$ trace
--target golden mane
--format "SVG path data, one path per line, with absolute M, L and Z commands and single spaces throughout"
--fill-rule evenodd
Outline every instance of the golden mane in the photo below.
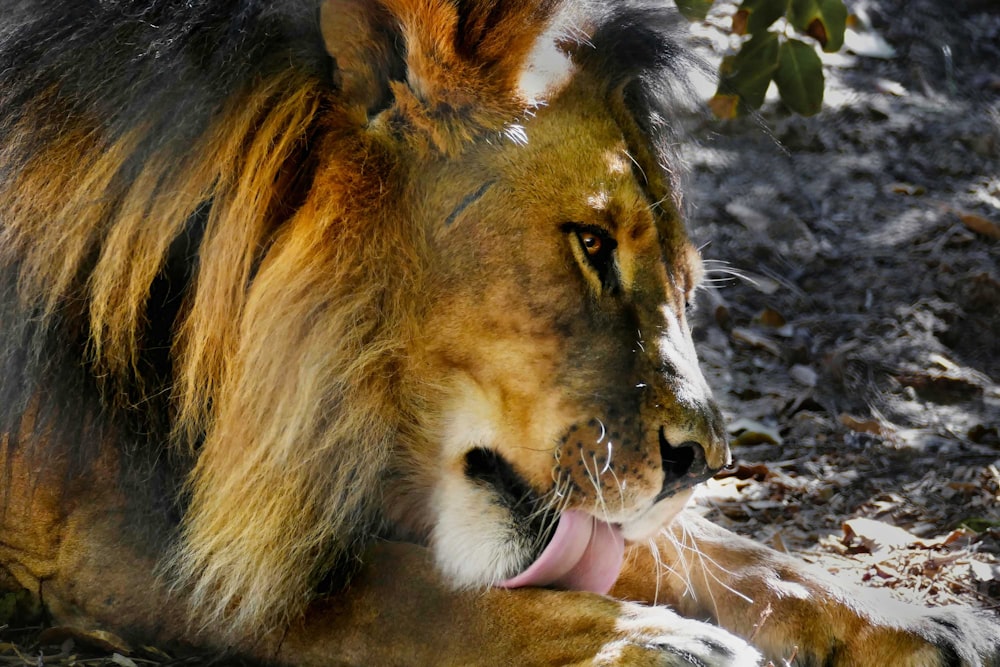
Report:
M 383 470 L 396 427 L 392 364 L 403 316 L 399 295 L 384 294 L 385 286 L 411 284 L 402 274 L 414 243 L 397 217 L 372 215 L 381 188 L 388 198 L 387 169 L 375 168 L 367 180 L 353 170 L 360 150 L 371 165 L 378 162 L 377 147 L 342 140 L 346 134 L 329 127 L 319 151 L 328 158 L 314 177 L 335 182 L 338 198 L 307 199 L 288 221 L 288 200 L 300 174 L 304 144 L 314 137 L 321 107 L 332 104 L 316 82 L 287 72 L 230 101 L 182 162 L 153 153 L 116 200 L 107 196 L 143 137 L 141 128 L 109 144 L 94 127 L 75 126 L 25 164 L 0 194 L 7 203 L 2 239 L 3 261 L 20 265 L 19 300 L 42 305 L 42 318 L 56 319 L 75 303 L 86 305 L 93 366 L 106 377 L 105 390 L 113 397 L 120 382 L 140 382 L 140 338 L 151 286 L 164 265 L 171 246 L 205 202 L 211 202 L 197 259 L 197 272 L 180 317 L 173 371 L 174 441 L 187 448 L 198 446 L 197 463 L 189 479 L 190 509 L 170 574 L 193 589 L 193 606 L 204 621 L 223 618 L 238 628 L 276 622 L 307 600 L 323 559 L 342 554 L 373 516 L 372 493 Z M 359 219 L 357 201 L 369 202 L 372 207 Z M 392 271 L 392 280 L 375 275 Z M 24 120 L 23 134 L 34 131 Z
M 126 118 L 124 130 L 53 85 L 29 90 L 5 127 L 5 152 L 0 153 L 0 198 L 5 202 L 0 239 L 0 269 L 13 277 L 17 315 L 33 321 L 35 338 L 71 333 L 85 342 L 83 363 L 96 380 L 102 419 L 139 411 L 155 400 L 166 404 L 168 432 L 145 434 L 158 447 L 150 457 L 181 458 L 183 521 L 163 574 L 190 595 L 196 623 L 222 622 L 242 633 L 273 627 L 301 613 L 321 577 L 338 561 L 352 558 L 379 521 L 380 489 L 398 445 L 410 439 L 421 392 L 406 386 L 400 371 L 404 342 L 413 336 L 425 232 L 408 223 L 407 207 L 420 205 L 404 187 L 406 171 L 426 157 L 452 155 L 482 132 L 501 133 L 530 105 L 518 91 L 517 77 L 557 3 L 513 3 L 501 17 L 484 6 L 431 0 L 387 0 L 378 6 L 359 0 L 339 0 L 338 13 L 328 14 L 323 35 L 336 60 L 336 76 L 328 82 L 315 70 L 286 66 L 251 75 L 216 102 L 204 125 L 167 131 L 172 118 Z M 379 25 L 373 34 L 398 31 L 406 45 L 406 84 L 372 68 L 393 56 L 390 48 L 365 40 L 339 54 L 329 41 L 358 18 Z M 148 365 L 151 295 L 159 281 L 181 296 L 168 323 L 167 380 L 153 381 Z M 8 420 L 27 422 L 28 404 L 48 392 L 44 373 L 37 373 L 18 406 L 5 408 Z M 191 244 L 183 263 L 191 271 L 186 283 L 173 286 L 166 270 L 173 254 Z M 387 108 L 384 134 L 364 132 L 371 112 Z M 44 344 L 28 340 L 29 356 L 44 354 Z

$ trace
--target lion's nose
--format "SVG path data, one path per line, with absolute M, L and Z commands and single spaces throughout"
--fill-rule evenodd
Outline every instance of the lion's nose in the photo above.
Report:
M 713 476 L 716 471 L 710 468 L 706 462 L 704 448 L 701 444 L 695 441 L 686 441 L 675 445 L 669 442 L 661 427 L 659 437 L 661 461 L 663 472 L 662 488 L 656 498 L 656 502 L 673 495 L 679 491 L 689 488 Z

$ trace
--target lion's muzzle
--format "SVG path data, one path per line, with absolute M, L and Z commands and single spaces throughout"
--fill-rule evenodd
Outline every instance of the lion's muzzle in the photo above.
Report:
M 660 433 L 660 450 L 663 473 L 663 484 L 661 489 L 654 500 L 654 504 L 673 496 L 679 492 L 690 488 L 712 477 L 719 470 L 710 467 L 706 464 L 704 449 L 701 444 L 695 441 L 686 441 L 676 446 L 671 445 L 665 437 L 662 427 Z

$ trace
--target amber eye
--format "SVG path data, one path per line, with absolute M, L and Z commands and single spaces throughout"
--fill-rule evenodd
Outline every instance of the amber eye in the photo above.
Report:
M 605 289 L 613 288 L 616 282 L 616 274 L 614 252 L 617 246 L 617 241 L 604 229 L 598 226 L 579 223 L 565 223 L 562 228 L 564 232 L 575 238 L 590 269 L 596 272 L 598 280 Z
M 604 244 L 602 238 L 597 234 L 587 231 L 581 231 L 579 234 L 579 238 L 584 250 L 589 257 L 597 257 L 600 253 Z

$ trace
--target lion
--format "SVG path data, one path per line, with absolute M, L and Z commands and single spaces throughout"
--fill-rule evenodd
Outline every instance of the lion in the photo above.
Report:
M 759 665 L 768 660 L 806 665 L 997 665 L 1000 635 L 995 619 L 968 609 L 921 609 L 845 591 L 796 560 L 728 533 L 683 510 L 693 488 L 731 462 L 723 420 L 699 368 L 687 319 L 702 269 L 683 222 L 671 113 L 692 64 L 679 45 L 673 11 L 657 2 L 550 0 L 122 0 L 26 0 L 4 3 L 0 42 L 0 468 L 0 586 L 53 624 L 188 654 L 228 653 L 272 665 Z

